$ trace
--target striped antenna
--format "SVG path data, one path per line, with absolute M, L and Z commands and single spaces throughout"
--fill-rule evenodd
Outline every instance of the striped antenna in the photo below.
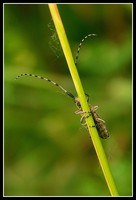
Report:
M 70 97 L 74 99 L 75 103 L 76 101 L 76 99 L 73 94 L 69 92 L 60 85 L 53 81 L 47 78 L 40 76 L 32 74 L 30 74 L 24 73 L 26 74 L 21 74 L 19 75 L 15 78 L 16 80 L 21 77 L 26 76 L 30 76 L 45 80 L 53 84 L 58 87 L 66 94 Z M 92 36 L 96 36 L 96 34 L 89 34 L 85 36 L 81 41 L 78 47 L 78 48 L 75 60 L 75 65 L 77 65 L 77 62 L 79 55 L 80 50 L 83 43 L 87 38 Z
M 80 50 L 82 45 L 84 41 L 90 37 L 95 36 L 97 35 L 95 34 L 89 34 L 85 36 L 81 41 L 78 47 L 78 48 L 75 60 L 75 64 L 77 67 L 77 62 L 79 55 Z
M 66 90 L 60 85 L 53 81 L 44 77 L 32 74 L 30 74 L 24 73 L 26 74 L 21 74 L 19 75 L 15 78 L 16 80 L 21 77 L 25 76 L 29 76 L 37 78 L 48 81 L 49 82 L 58 87 L 66 94 L 70 97 L 74 99 L 75 101 L 75 99 L 74 95 Z

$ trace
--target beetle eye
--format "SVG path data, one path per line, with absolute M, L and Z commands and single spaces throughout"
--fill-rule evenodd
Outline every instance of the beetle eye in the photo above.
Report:
M 78 100 L 76 103 L 77 107 L 79 107 L 80 109 L 81 105 L 79 101 Z
M 77 99 L 79 98 L 75 98 L 75 102 L 77 107 L 80 108 L 81 108 L 81 105 L 79 100 Z

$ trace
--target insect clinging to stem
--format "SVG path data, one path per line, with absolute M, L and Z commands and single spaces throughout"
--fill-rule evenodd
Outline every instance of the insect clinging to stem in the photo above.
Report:
M 78 109 L 75 113 L 81 115 L 81 119 L 80 121 L 82 125 L 86 128 L 87 128 L 86 121 L 85 119 L 92 115 L 95 124 L 96 125 L 91 128 L 96 127 L 97 130 L 99 135 L 101 138 L 105 139 L 109 137 L 109 132 L 107 130 L 106 126 L 105 121 L 100 118 L 97 112 L 98 106 L 91 106 L 93 105 L 89 104 L 90 111 L 87 114 L 89 115 L 85 116 L 83 115 L 86 113 L 82 109 L 79 98 L 74 96 L 72 93 L 67 91 L 67 90 L 57 83 L 49 79 L 42 76 L 35 75 L 31 74 L 24 73 L 17 76 L 16 79 L 17 79 L 24 76 L 30 76 L 45 80 L 60 88 L 65 94 L 73 99 Z M 86 39 L 91 36 L 95 36 L 95 34 L 90 34 L 86 36 L 81 40 L 81 41 L 78 47 L 78 49 L 75 60 L 75 65 L 77 65 L 77 62 L 80 50 L 82 45 L 85 40 Z M 89 102 L 89 95 L 87 94 L 85 94 L 87 99 L 88 104 Z

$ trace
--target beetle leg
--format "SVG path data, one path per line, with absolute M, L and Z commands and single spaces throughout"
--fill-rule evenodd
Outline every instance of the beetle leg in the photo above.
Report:
M 100 118 L 96 118 L 96 120 L 95 118 L 96 122 L 101 122 L 105 123 L 105 121 L 104 120 Z
M 91 112 L 96 112 L 96 111 L 98 108 L 98 106 L 92 106 L 91 104 L 90 109 L 91 107 Z

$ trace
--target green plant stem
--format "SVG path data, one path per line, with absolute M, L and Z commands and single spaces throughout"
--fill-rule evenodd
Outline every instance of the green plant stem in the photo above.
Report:
M 90 111 L 88 103 L 87 103 L 85 94 L 79 77 L 73 58 L 69 44 L 67 38 L 63 25 L 58 9 L 56 4 L 49 4 L 49 7 L 54 23 L 60 42 L 66 59 L 72 78 L 77 92 L 78 96 L 80 100 L 81 106 L 83 111 L 88 112 Z M 90 117 L 86 119 L 86 122 L 88 127 L 89 133 L 92 139 L 93 144 L 98 158 L 106 181 L 109 189 L 112 196 L 118 196 L 118 194 L 116 186 L 112 175 L 110 169 L 104 150 L 102 145 L 96 128 L 93 128 L 91 127 L 95 125 L 92 116 L 90 116 Z

